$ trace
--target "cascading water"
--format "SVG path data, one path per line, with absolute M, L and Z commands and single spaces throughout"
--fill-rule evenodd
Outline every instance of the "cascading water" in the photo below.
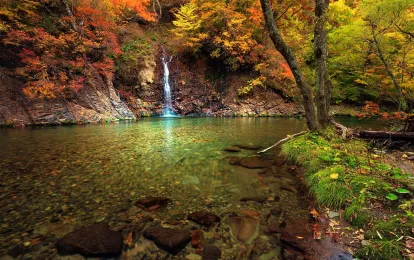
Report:
M 171 88 L 169 82 L 169 70 L 168 66 L 172 59 L 172 56 L 168 57 L 165 50 L 162 59 L 162 61 L 164 69 L 164 104 L 163 115 L 164 117 L 173 116 L 175 115 L 173 111 L 172 104 L 171 92 Z

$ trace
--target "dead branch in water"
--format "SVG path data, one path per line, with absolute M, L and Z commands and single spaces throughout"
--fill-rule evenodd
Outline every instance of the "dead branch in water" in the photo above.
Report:
M 302 132 L 291 135 L 290 135 L 287 137 L 279 141 L 273 145 L 261 151 L 257 152 L 258 153 L 263 153 L 275 147 L 276 147 L 281 144 L 294 138 L 302 135 L 306 133 L 308 133 L 308 131 L 302 131 Z

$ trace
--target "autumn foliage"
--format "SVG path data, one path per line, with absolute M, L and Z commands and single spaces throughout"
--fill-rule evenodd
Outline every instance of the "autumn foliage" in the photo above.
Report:
M 17 68 L 17 74 L 27 81 L 23 92 L 31 98 L 45 98 L 68 97 L 80 90 L 85 84 L 89 84 L 90 79 L 100 75 L 104 81 L 108 82 L 112 81 L 115 65 L 114 61 L 122 52 L 116 35 L 119 8 L 131 8 L 144 19 L 153 20 L 154 18 L 147 9 L 149 1 L 94 1 L 90 0 L 68 1 L 69 13 L 63 4 L 46 1 L 39 2 L 28 0 L 21 0 L 16 7 L 8 1 L 0 6 L 0 13 L 5 21 L 0 29 L 5 35 L 3 44 L 20 50 L 18 55 L 21 59 L 22 67 Z M 38 26 L 45 23 L 45 16 L 49 18 L 44 26 Z

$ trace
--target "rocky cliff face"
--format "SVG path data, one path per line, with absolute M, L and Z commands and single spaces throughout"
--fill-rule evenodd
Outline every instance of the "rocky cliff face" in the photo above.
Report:
M 240 97 L 237 90 L 253 77 L 247 73 L 223 73 L 220 68 L 205 57 L 194 59 L 177 56 L 174 56 L 169 66 L 170 72 L 170 84 L 172 88 L 173 102 L 174 111 L 180 115 L 203 116 L 290 116 L 302 113 L 303 109 L 292 102 L 285 101 L 276 91 L 271 89 L 259 88 L 254 89 L 251 95 Z M 158 48 L 151 60 L 156 62 L 150 66 L 145 66 L 146 73 L 153 76 L 151 84 L 144 76 L 140 78 L 144 81 L 139 84 L 140 86 L 135 97 L 128 101 L 132 110 L 139 116 L 157 116 L 162 114 L 164 86 L 163 77 L 163 68 L 161 60 L 162 51 Z M 151 72 L 147 70 L 154 70 Z
M 21 91 L 23 85 L 14 75 L 13 71 L 0 67 L 0 125 L 20 126 L 53 124 L 57 125 L 64 124 L 87 123 L 122 120 L 128 120 L 135 119 L 134 115 L 129 109 L 118 97 L 111 83 L 105 83 L 98 75 L 90 80 L 91 83 L 80 89 L 78 93 L 72 97 L 57 99 L 29 99 L 23 95 Z
M 133 96 L 126 99 L 121 100 L 112 82 L 104 82 L 100 76 L 96 75 L 77 93 L 71 97 L 56 99 L 30 99 L 22 94 L 23 83 L 18 80 L 13 69 L 0 67 L 0 125 L 7 126 L 42 125 L 52 124 L 56 125 L 67 124 L 109 122 L 120 120 L 131 120 L 143 116 L 157 116 L 162 115 L 163 101 L 163 68 L 161 60 L 162 53 L 161 48 L 155 48 L 153 57 L 149 57 L 139 73 L 140 82 L 136 82 L 138 86 Z M 174 56 L 170 65 L 170 82 L 172 89 L 174 110 L 176 114 L 188 116 L 290 116 L 302 113 L 302 108 L 291 102 L 286 101 L 272 89 L 256 88 L 250 95 L 242 97 L 238 96 L 238 90 L 252 76 L 247 73 L 223 73 L 220 68 L 204 57 L 194 60 L 184 57 Z

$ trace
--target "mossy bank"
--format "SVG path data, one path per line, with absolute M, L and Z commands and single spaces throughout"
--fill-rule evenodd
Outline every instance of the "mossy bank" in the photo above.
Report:
M 304 167 L 306 171 L 306 181 L 309 186 L 310 191 L 319 206 L 343 211 L 343 217 L 354 226 L 365 230 L 362 242 L 362 248 L 355 252 L 355 256 L 361 259 L 403 259 L 412 253 L 410 246 L 414 223 L 413 204 L 413 184 L 414 180 L 412 174 L 390 164 L 385 155 L 364 141 L 355 139 L 347 140 L 341 140 L 332 128 L 320 133 L 309 133 L 294 139 L 284 144 L 282 149 L 284 154 L 293 162 Z

